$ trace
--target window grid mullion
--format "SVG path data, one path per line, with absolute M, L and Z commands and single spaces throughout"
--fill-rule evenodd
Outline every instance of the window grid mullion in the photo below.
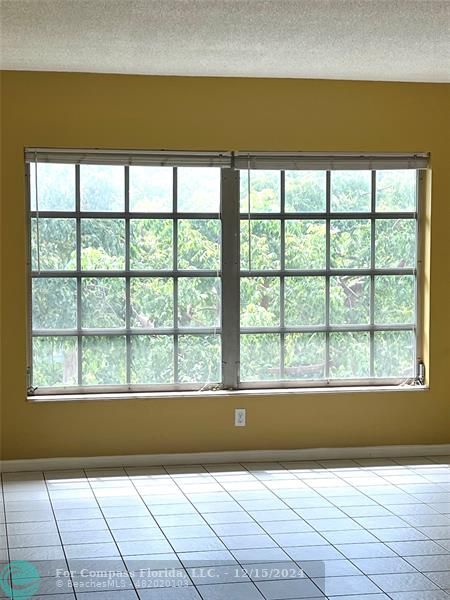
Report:
M 173 344 L 173 348 L 174 352 L 173 356 L 174 382 L 179 383 L 179 347 L 178 324 L 178 278 L 176 274 L 178 267 L 178 171 L 175 166 L 173 169 L 173 272 L 173 325 L 174 329 Z
M 271 213 L 258 213 L 254 212 L 250 213 L 250 220 L 273 220 L 276 213 L 278 219 L 287 220 L 300 220 L 369 219 L 375 217 L 379 220 L 404 219 L 416 219 L 416 213 L 411 211 L 405 212 L 377 212 L 379 213 L 356 211 L 350 211 L 346 212 L 335 212 L 331 215 L 324 212 L 299 212 Z M 94 219 L 101 219 L 105 218 L 116 219 L 123 218 L 123 212 L 109 211 L 83 211 L 81 215 Z M 39 211 L 39 218 L 75 218 L 80 215 L 80 210 L 74 211 Z M 131 216 L 135 219 L 166 219 L 171 218 L 172 212 L 133 212 Z M 217 212 L 183 212 L 183 218 L 188 219 L 213 219 L 217 218 Z M 34 219 L 37 215 L 37 211 L 30 211 L 30 217 Z M 249 213 L 245 212 L 245 216 L 241 219 L 247 222 Z
M 327 170 L 326 175 L 326 257 L 326 277 L 325 282 L 326 286 L 325 297 L 325 325 L 326 329 L 325 336 L 325 379 L 328 381 L 330 377 L 330 334 L 329 330 L 330 324 L 330 272 L 331 265 L 330 261 L 331 245 L 331 222 L 330 218 L 331 214 L 331 172 Z
M 280 378 L 285 379 L 285 334 L 284 330 L 285 324 L 285 278 L 284 274 L 285 270 L 285 219 L 282 219 L 280 223 L 281 227 L 280 252 L 281 250 L 280 263 L 280 267 L 282 275 L 280 277 L 280 325 L 281 329 L 280 340 Z M 280 205 L 281 215 L 284 215 L 285 211 L 285 172 L 284 170 L 280 172 Z
M 376 216 L 371 216 L 371 255 L 370 260 L 371 270 L 375 270 L 375 253 L 376 249 L 375 245 L 376 241 Z M 375 294 L 375 277 L 373 273 L 370 276 L 370 298 L 369 302 L 370 318 L 370 324 L 372 328 L 374 324 Z M 370 377 L 375 377 L 375 357 L 374 330 L 371 328 L 370 335 Z M 375 214 L 376 208 L 376 171 L 372 169 L 371 178 L 371 209 L 372 215 Z
M 416 223 L 415 232 L 416 236 L 415 257 L 415 263 L 417 268 L 415 279 L 415 330 L 416 336 L 414 348 L 414 374 L 419 377 L 419 363 L 423 361 L 423 317 L 422 308 L 423 310 L 422 297 L 420 291 L 424 275 L 423 269 L 424 251 L 424 235 L 422 230 L 422 226 L 424 214 L 423 200 L 425 196 L 426 171 L 417 171 L 416 176 Z
M 27 358 L 27 390 L 33 390 L 33 370 L 34 366 L 33 353 L 34 355 L 33 346 L 33 276 L 29 275 L 27 283 L 27 290 L 28 294 L 27 303 L 28 317 L 27 321 L 28 329 Z M 26 186 L 26 197 L 28 214 L 27 223 L 27 233 L 28 237 L 27 244 L 27 263 L 28 273 L 31 274 L 33 266 L 32 261 L 33 229 L 33 222 L 30 211 L 31 203 L 31 179 L 30 164 L 25 164 Z
M 240 332 L 254 334 L 283 333 L 287 334 L 292 333 L 313 333 L 330 331 L 330 333 L 339 332 L 368 332 L 373 331 L 377 332 L 396 331 L 415 331 L 416 327 L 414 323 L 408 324 L 396 323 L 398 324 L 364 325 L 332 325 L 328 328 L 323 325 L 299 326 L 288 326 L 281 330 L 279 326 L 267 327 L 242 327 Z M 172 328 L 153 328 L 149 329 L 133 328 L 127 331 L 125 328 L 110 329 L 106 328 L 84 328 L 82 333 L 83 337 L 94 336 L 111 336 L 126 335 L 135 336 L 158 335 L 162 336 L 167 335 L 173 336 L 177 331 L 182 334 L 201 335 L 213 335 L 214 333 L 221 334 L 222 328 L 206 327 L 198 327 L 186 328 L 176 330 Z M 35 329 L 32 337 L 74 336 L 78 333 L 76 329 Z
M 130 255 L 130 213 L 129 209 L 130 205 L 129 190 L 130 189 L 129 182 L 130 173 L 129 166 L 125 166 L 125 176 L 124 178 L 125 188 L 124 192 L 125 196 L 124 200 L 125 210 L 125 269 L 126 273 L 125 280 L 125 324 L 127 332 L 126 337 L 126 383 L 131 385 L 131 338 L 128 332 L 131 326 L 131 298 Z
M 221 251 L 221 308 L 222 320 L 221 324 L 222 356 L 222 386 L 227 389 L 237 389 L 240 384 L 240 258 L 240 214 L 239 171 L 232 169 L 222 169 L 221 178 L 221 222 L 222 226 Z
M 128 336 L 166 335 L 172 336 L 176 333 L 195 335 L 212 335 L 216 332 L 221 334 L 221 329 L 212 327 L 197 327 L 177 329 L 171 327 L 167 328 L 153 328 L 149 329 L 143 328 L 131 328 L 129 331 L 124 328 L 83 328 L 82 337 L 101 335 L 102 336 Z M 76 329 L 45 329 L 41 330 L 37 329 L 33 331 L 33 337 L 71 336 L 72 337 L 78 333 Z
M 377 269 L 373 270 L 369 269 L 332 269 L 328 271 L 326 269 L 314 270 L 288 270 L 284 272 L 280 270 L 253 270 L 251 271 L 241 270 L 241 277 L 278 277 L 282 276 L 303 277 L 311 277 L 331 275 L 341 276 L 350 275 L 370 276 L 385 275 L 409 275 L 416 276 L 416 268 L 395 268 Z M 90 278 L 100 278 L 104 277 L 111 278 L 122 278 L 127 275 L 125 270 L 116 271 L 112 270 L 103 271 L 99 270 L 86 270 L 80 271 L 74 270 L 72 271 L 50 271 L 32 272 L 32 278 L 76 278 L 76 276 Z M 133 270 L 128 273 L 131 277 L 151 278 L 152 277 L 158 278 L 171 277 L 175 276 L 180 278 L 187 277 L 209 277 L 213 278 L 217 277 L 217 271 L 192 270 L 186 271 L 147 271 Z
M 76 259 L 77 271 L 78 273 L 76 277 L 77 283 L 77 339 L 77 379 L 80 386 L 83 384 L 82 369 L 82 336 L 81 332 L 82 326 L 82 296 L 81 259 L 81 209 L 80 186 L 80 166 L 78 163 L 75 167 L 75 205 L 77 217 L 76 218 Z

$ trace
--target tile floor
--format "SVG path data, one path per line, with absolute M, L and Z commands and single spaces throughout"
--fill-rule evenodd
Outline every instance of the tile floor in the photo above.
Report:
M 280 600 L 318 599 L 361 600 L 450 600 L 450 456 L 416 458 L 348 460 L 128 468 L 15 473 L 4 473 L 0 520 L 1 597 L 30 598 L 53 600 Z M 7 561 L 29 561 L 39 572 L 41 580 L 32 590 L 28 570 L 20 563 L 9 569 Z

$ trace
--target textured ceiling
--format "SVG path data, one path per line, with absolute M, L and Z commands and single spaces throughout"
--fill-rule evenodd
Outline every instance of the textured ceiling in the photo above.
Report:
M 1 0 L 2 68 L 9 69 L 179 75 L 351 79 L 443 82 L 450 80 L 450 0 Z

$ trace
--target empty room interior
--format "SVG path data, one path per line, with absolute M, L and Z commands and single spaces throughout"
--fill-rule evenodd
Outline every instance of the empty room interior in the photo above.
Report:
M 56 600 L 450 600 L 450 254 L 450 0 L 0 0 L 1 253 L 0 538 L 0 598 Z

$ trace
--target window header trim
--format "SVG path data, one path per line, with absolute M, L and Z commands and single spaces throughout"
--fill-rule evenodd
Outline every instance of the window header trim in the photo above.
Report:
M 25 148 L 25 159 L 26 163 L 42 162 L 72 164 L 99 164 L 139 166 L 197 166 L 245 169 L 310 170 L 347 170 L 400 169 L 427 169 L 429 161 L 429 153 L 351 153 L 289 152 L 214 151 L 208 152 L 170 151 L 79 149 Z

